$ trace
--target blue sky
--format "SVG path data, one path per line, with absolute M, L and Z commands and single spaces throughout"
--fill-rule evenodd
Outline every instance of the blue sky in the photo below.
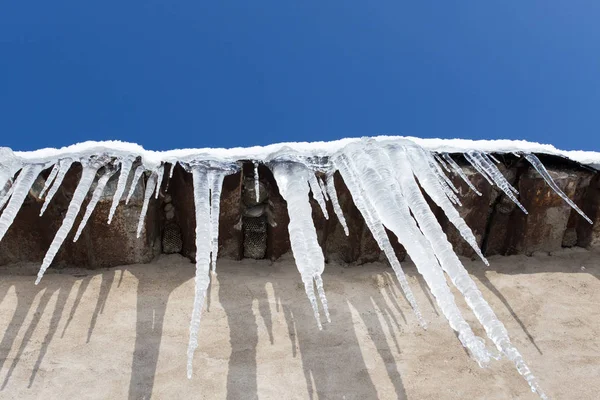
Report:
M 310 141 L 390 133 L 425 137 L 498 138 L 521 139 L 551 143 L 561 148 L 600 150 L 600 1 L 586 1 L 352 1 L 177 1 L 74 1 L 4 1 L 0 10 L 0 145 L 20 150 L 62 146 L 85 140 L 117 139 L 139 143 L 150 149 L 245 146 L 285 141 Z

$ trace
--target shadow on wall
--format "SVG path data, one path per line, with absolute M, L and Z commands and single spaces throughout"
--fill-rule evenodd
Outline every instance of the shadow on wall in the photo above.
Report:
M 407 397 L 395 356 L 402 351 L 395 338 L 407 323 L 402 312 L 411 313 L 390 270 L 382 270 L 377 290 L 351 292 L 332 287 L 327 288 L 333 323 L 325 325 L 323 332 L 317 334 L 314 320 L 300 280 L 276 279 L 281 269 L 277 264 L 268 266 L 266 262 L 252 269 L 251 279 L 244 281 L 235 273 L 241 269 L 238 264 L 229 262 L 220 267 L 216 280 L 219 286 L 218 299 L 226 315 L 230 332 L 231 353 L 228 359 L 227 399 L 258 398 L 257 348 L 270 345 L 259 341 L 265 331 L 271 345 L 280 341 L 290 341 L 285 353 L 300 359 L 305 379 L 307 393 L 310 398 L 340 398 L 342 394 L 353 393 L 358 398 L 378 398 L 378 392 L 362 352 L 357 333 L 357 321 L 367 329 L 367 336 L 394 386 L 395 397 L 402 399 Z M 91 275 L 75 277 L 64 275 L 59 279 L 48 279 L 35 287 L 31 276 L 12 277 L 0 284 L 0 305 L 8 295 L 16 297 L 14 310 L 0 341 L 0 398 L 10 382 L 11 387 L 24 386 L 31 388 L 41 370 L 51 370 L 45 356 L 52 341 L 64 339 L 86 292 L 92 285 L 97 293 L 93 313 L 85 315 L 90 324 L 79 342 L 94 342 L 94 331 L 111 292 L 120 286 L 125 270 L 114 269 L 101 272 L 85 271 Z M 169 270 L 159 267 L 152 273 L 138 266 L 127 270 L 137 278 L 135 343 L 133 347 L 128 399 L 150 398 L 153 391 L 163 333 L 163 323 L 169 298 L 175 289 L 193 278 L 193 266 Z M 500 290 L 492 285 L 482 268 L 470 268 L 477 279 L 497 296 L 520 325 L 538 352 L 543 352 Z M 27 382 L 16 382 L 13 374 L 24 357 L 36 359 Z M 515 273 L 563 272 L 541 261 L 530 267 L 515 266 Z M 274 324 L 285 320 L 288 336 L 274 334 Z M 48 327 L 39 345 L 32 341 L 34 332 Z M 600 280 L 597 268 L 589 268 L 581 273 L 592 273 Z M 430 303 L 421 302 L 421 307 L 434 307 L 432 298 Z M 570 272 L 577 272 L 581 266 L 575 264 Z M 533 259 L 523 256 L 522 264 Z M 414 269 L 408 268 L 407 274 L 414 275 Z M 83 359 L 82 363 L 91 363 L 93 359 Z M 185 354 L 183 350 L 180 355 L 183 365 Z M 163 274 L 163 279 L 155 279 L 158 273 Z M 179 346 L 184 350 L 188 342 Z M 338 332 L 349 332 L 341 337 Z M 187 326 L 180 328 L 187 333 Z M 216 305 L 207 303 L 209 308 Z
M 327 293 L 333 322 L 325 325 L 323 332 L 318 332 L 308 301 L 298 301 L 298 292 L 304 297 L 304 287 L 297 282 L 283 281 L 279 282 L 273 279 L 274 274 L 266 272 L 262 280 L 253 276 L 251 283 L 247 284 L 240 296 L 240 280 L 223 268 L 218 276 L 219 290 L 219 300 L 226 313 L 230 329 L 231 352 L 227 380 L 227 399 L 258 399 L 257 374 L 257 347 L 259 340 L 260 325 L 264 323 L 271 345 L 276 341 L 289 341 L 292 357 L 300 357 L 309 398 L 341 398 L 345 394 L 351 393 L 354 398 L 378 398 L 377 390 L 370 376 L 356 335 L 340 337 L 339 332 L 355 332 L 354 316 L 359 315 L 366 327 L 393 384 L 396 398 L 407 399 L 400 373 L 391 350 L 401 351 L 397 342 L 390 344 L 386 338 L 385 330 L 398 334 L 401 324 L 388 309 L 392 307 L 401 310 L 396 301 L 401 295 L 395 284 L 388 285 L 379 296 L 358 296 L 349 300 L 335 294 L 334 289 Z M 273 336 L 272 306 L 277 314 L 283 313 L 289 337 Z M 385 316 L 385 329 L 374 311 L 374 307 L 379 308 Z M 257 303 L 259 315 L 255 315 L 253 308 Z M 384 274 L 387 278 L 391 283 L 391 276 Z
M 398 399 L 406 399 L 406 394 L 392 352 L 401 352 L 398 343 L 389 343 L 383 330 L 396 333 L 407 320 L 397 321 L 393 315 L 406 306 L 396 303 L 396 299 L 402 302 L 401 294 L 395 284 L 387 285 L 380 295 L 346 299 L 341 296 L 330 295 L 330 306 L 334 322 L 319 335 L 302 286 L 290 279 L 277 281 L 277 273 L 266 272 L 259 280 L 255 275 L 240 294 L 240 279 L 223 267 L 217 277 L 219 288 L 219 300 L 226 314 L 230 330 L 231 353 L 229 360 L 227 382 L 227 399 L 258 398 L 257 377 L 257 347 L 259 343 L 259 325 L 265 325 L 271 345 L 278 341 L 290 341 L 289 352 L 301 360 L 309 398 L 338 396 L 344 393 L 353 393 L 363 398 L 377 398 L 377 392 L 368 372 L 356 335 L 345 336 L 343 340 L 336 332 L 354 332 L 354 319 L 358 316 L 366 327 L 393 384 Z M 124 270 L 115 269 L 101 272 L 86 271 L 92 275 L 75 277 L 64 275 L 59 279 L 48 279 L 37 286 L 33 285 L 32 276 L 22 276 L 8 284 L 0 285 L 0 305 L 13 289 L 16 300 L 14 312 L 0 343 L 0 398 L 10 382 L 13 389 L 25 384 L 15 380 L 13 373 L 23 358 L 32 353 L 37 360 L 26 385 L 30 389 L 42 365 L 45 374 L 51 371 L 53 362 L 44 359 L 52 340 L 71 340 L 64 334 L 74 327 L 74 317 L 88 291 L 93 286 L 95 302 L 93 313 L 84 317 L 89 319 L 87 330 L 82 329 L 81 343 L 94 342 L 94 330 L 101 317 L 105 328 L 108 319 L 116 317 L 104 314 L 104 307 L 112 291 L 120 286 Z M 147 399 L 152 396 L 163 332 L 163 325 L 168 299 L 172 292 L 183 283 L 194 278 L 191 264 L 186 273 L 174 273 L 158 281 L 152 274 L 135 268 L 128 270 L 138 279 L 137 292 L 135 343 L 133 347 L 128 399 Z M 283 314 L 289 337 L 273 335 L 273 311 Z M 49 326 L 40 346 L 35 343 L 33 333 Z M 373 310 L 378 307 L 385 315 L 385 329 Z M 383 276 L 391 283 L 393 278 L 386 272 Z M 258 304 L 258 316 L 253 310 L 253 304 Z M 82 360 L 84 364 L 93 360 L 89 358 Z M 396 308 L 394 312 L 388 312 L 390 307 Z M 51 312 L 50 323 L 46 321 Z

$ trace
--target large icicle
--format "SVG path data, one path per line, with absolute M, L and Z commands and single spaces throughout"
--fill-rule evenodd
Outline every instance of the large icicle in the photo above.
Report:
M 131 183 L 130 189 L 126 198 L 126 205 L 128 204 L 135 191 L 138 182 L 140 178 L 145 171 L 145 167 L 143 165 L 139 165 L 136 169 L 134 173 L 134 176 Z
M 518 200 L 514 194 L 518 194 L 517 190 L 506 180 L 502 174 L 486 155 L 478 151 L 469 151 L 464 154 L 468 161 L 486 177 L 489 176 L 498 187 L 522 210 L 525 214 L 529 214 L 524 207 Z
M 40 216 L 42 216 L 49 204 L 52 199 L 59 189 L 67 173 L 74 161 L 70 158 L 66 158 L 58 161 L 59 169 L 52 185 L 48 191 L 47 195 L 43 204 L 40 212 Z
M 192 165 L 194 199 L 196 227 L 195 229 L 196 259 L 195 286 L 195 292 L 193 309 L 190 328 L 190 335 L 187 353 L 187 377 L 191 379 L 193 368 L 193 357 L 195 350 L 198 346 L 198 334 L 203 306 L 207 289 L 210 283 L 210 265 L 211 237 L 209 225 L 210 217 L 210 200 L 209 187 L 206 168 L 200 165 Z
M 13 186 L 12 193 L 9 201 L 0 218 L 0 241 L 1 241 L 12 224 L 25 199 L 26 198 L 33 183 L 43 169 L 43 165 L 35 164 L 31 164 L 23 167 L 16 180 Z
M 514 363 L 519 373 L 524 377 L 531 387 L 532 391 L 537 392 L 542 399 L 547 398 L 519 352 L 511 342 L 505 327 L 499 320 L 469 275 L 453 250 L 442 229 L 415 182 L 407 196 L 409 206 L 421 230 L 430 243 L 440 264 L 458 290 L 463 294 L 467 303 L 485 330 L 488 336 L 502 353 Z
M 137 233 L 137 238 L 140 238 L 144 226 L 146 214 L 149 206 L 149 202 L 156 188 L 158 177 L 157 171 L 154 171 L 147 180 L 143 203 L 138 222 Z
M 529 153 L 531 154 L 525 154 L 525 157 L 529 162 L 537 171 L 551 188 L 570 206 L 578 213 L 588 222 L 593 225 L 592 221 L 556 184 L 544 166 L 535 154 Z
M 326 176 L 326 180 L 323 184 L 326 191 L 332 204 L 335 213 L 338 219 L 344 230 L 346 236 L 349 236 L 349 231 L 343 212 L 341 208 L 335 187 L 334 180 L 334 175 L 332 174 Z
M 40 282 L 45 272 L 52 262 L 57 253 L 73 226 L 82 204 L 93 182 L 99 168 L 104 164 L 104 160 L 98 159 L 93 159 L 89 160 L 82 160 L 81 163 L 83 168 L 80 180 L 74 193 L 63 221 L 52 242 L 45 256 L 36 280 L 36 285 Z M 58 183 L 58 178 L 56 184 Z
M 220 202 L 223 180 L 227 173 L 226 171 L 210 169 L 208 172 L 208 183 L 210 190 L 210 201 L 211 205 L 210 218 L 210 229 L 211 251 L 211 268 L 214 273 L 216 270 L 216 263 L 218 251 L 219 218 L 220 216 Z
M 170 165 L 169 173 L 168 174 L 168 178 L 166 183 L 165 192 L 167 192 L 169 188 L 170 182 L 173 176 L 173 175 L 177 162 L 171 162 Z
M 316 280 L 318 291 L 327 320 L 329 321 L 329 314 L 327 304 L 320 277 L 324 270 L 324 258 L 321 248 L 318 243 L 315 227 L 312 218 L 312 212 L 309 200 L 309 174 L 313 173 L 304 165 L 291 161 L 277 161 L 272 163 L 271 167 L 280 192 L 287 203 L 290 220 L 288 227 L 293 255 L 300 273 L 319 328 L 322 329 L 319 311 L 316 296 L 314 290 L 314 285 Z
M 14 189 L 14 185 L 11 184 L 11 185 L 7 190 L 0 192 L 0 211 L 2 211 L 2 210 L 10 198 L 12 194 Z
M 157 172 L 157 178 L 155 195 L 155 199 L 158 199 L 160 192 L 164 175 L 164 165 L 160 165 L 162 166 L 159 166 L 156 172 Z
M 415 187 L 416 185 L 405 157 L 402 149 L 396 149 L 395 160 L 393 164 L 385 152 L 378 148 L 375 142 L 364 145 L 344 149 L 347 154 L 347 159 L 352 160 L 356 174 L 351 179 L 357 179 L 365 189 L 360 193 L 355 193 L 356 186 L 353 182 L 348 185 L 354 198 L 364 197 L 362 201 L 371 201 L 384 224 L 397 235 L 399 240 L 404 246 L 419 271 L 423 276 L 444 315 L 448 320 L 451 327 L 456 331 L 461 342 L 471 353 L 480 365 L 486 365 L 490 359 L 490 355 L 486 348 L 483 340 L 475 335 L 457 307 L 452 294 L 447 284 L 440 265 L 432 252 L 431 247 L 412 217 L 404 194 L 405 188 L 404 180 L 409 179 Z M 362 149 L 368 149 L 368 154 Z
M 50 187 L 52 183 L 56 177 L 60 168 L 59 163 L 55 163 L 49 175 L 44 184 L 43 188 L 40 192 L 39 197 L 42 198 L 46 192 Z
M 107 221 L 108 224 L 111 224 L 113 218 L 120 201 L 125 191 L 128 179 L 132 166 L 135 157 L 131 156 L 123 158 L 120 162 L 120 173 L 116 189 L 113 198 Z
M 258 168 L 259 164 L 258 161 L 254 161 L 254 179 L 255 199 L 258 204 L 260 200 L 260 193 L 259 176 L 259 172 Z
M 443 152 L 442 156 L 443 158 L 459 176 L 468 186 L 469 188 L 475 192 L 478 196 L 482 196 L 482 193 L 477 190 L 477 189 L 468 178 L 467 176 L 460 166 L 453 160 L 449 154 Z
M 313 197 L 317 202 L 325 218 L 329 220 L 329 216 L 327 210 L 326 201 L 324 197 L 323 193 L 316 177 L 312 170 L 308 175 L 308 179 L 309 187 L 313 195 Z
M 97 204 L 104 192 L 107 183 L 112 176 L 115 172 L 114 168 L 105 167 L 105 171 L 103 175 L 99 178 L 95 189 L 92 195 L 91 199 L 87 205 L 85 213 L 80 223 L 77 231 L 73 240 L 73 242 L 77 242 L 80 236 L 95 208 Z
M 425 161 L 422 156 L 424 150 L 414 145 L 407 145 L 401 150 L 396 149 L 390 144 L 388 151 L 393 161 L 399 162 L 398 157 L 404 157 L 404 151 L 409 156 L 410 163 L 404 163 L 399 170 L 404 173 L 411 170 L 418 179 L 421 186 L 438 206 L 442 209 L 449 220 L 457 229 L 463 238 L 473 249 L 487 266 L 489 263 L 481 251 L 474 235 L 471 229 L 467 225 L 454 206 L 444 194 L 443 189 L 433 173 Z
M 426 327 L 426 323 L 423 318 L 413 293 L 399 261 L 392 246 L 386 231 L 380 218 L 371 201 L 371 197 L 364 186 L 365 180 L 357 173 L 355 163 L 346 154 L 342 153 L 333 160 L 341 175 L 352 195 L 355 204 L 361 213 L 368 227 L 379 246 L 386 256 L 399 282 L 401 288 L 407 300 L 411 306 L 421 326 Z M 386 185 L 382 189 L 391 190 Z

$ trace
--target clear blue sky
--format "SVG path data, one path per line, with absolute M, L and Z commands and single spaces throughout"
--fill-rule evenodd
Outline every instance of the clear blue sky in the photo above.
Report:
M 136 142 L 150 149 L 245 146 L 285 141 L 310 141 L 389 133 L 429 137 L 496 138 L 524 139 L 550 143 L 562 148 L 600 150 L 600 0 L 493 1 L 298 1 L 175 0 L 117 1 L 37 1 L 15 0 L 0 4 L 0 145 L 21 150 L 68 145 L 78 141 L 114 139 Z

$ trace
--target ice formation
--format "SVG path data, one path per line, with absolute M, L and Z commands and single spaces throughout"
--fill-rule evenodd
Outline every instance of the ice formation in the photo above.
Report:
M 393 137 L 359 139 L 346 139 L 325 144 L 284 144 L 244 150 L 230 149 L 176 150 L 162 153 L 146 151 L 138 146 L 119 142 L 83 143 L 59 150 L 50 149 L 27 153 L 15 153 L 0 147 L 0 241 L 5 236 L 35 181 L 49 170 L 38 198 L 45 196 L 40 215 L 45 212 L 72 166 L 81 165 L 79 180 L 63 220 L 43 260 L 36 282 L 40 281 L 72 229 L 86 198 L 91 197 L 73 240 L 79 237 L 113 176 L 118 174 L 107 222 L 111 222 L 126 190 L 125 204 L 129 203 L 141 178 L 146 183 L 137 230 L 138 238 L 143 231 L 150 202 L 160 196 L 165 167 L 170 166 L 165 191 L 178 163 L 192 176 L 196 226 L 195 230 L 196 260 L 195 290 L 187 355 L 187 375 L 191 378 L 194 352 L 197 347 L 202 309 L 217 257 L 221 190 L 225 176 L 242 170 L 243 160 L 252 160 L 256 202 L 260 201 L 259 163 L 271 169 L 280 193 L 287 203 L 290 221 L 288 227 L 293 255 L 319 328 L 323 328 L 320 309 L 329 323 L 330 317 L 322 276 L 325 266 L 323 253 L 317 239 L 310 202 L 310 192 L 324 215 L 328 219 L 327 201 L 331 206 L 346 235 L 349 231 L 336 191 L 334 175 L 341 176 L 368 228 L 388 260 L 419 323 L 426 325 L 386 230 L 393 232 L 407 251 L 428 286 L 444 316 L 462 344 L 482 367 L 498 356 L 507 357 L 541 399 L 546 397 L 518 350 L 511 342 L 506 329 L 490 307 L 456 255 L 425 198 L 424 192 L 438 205 L 463 238 L 487 265 L 474 235 L 456 209 L 461 203 L 460 194 L 448 175 L 455 174 L 477 194 L 481 194 L 450 153 L 459 153 L 491 184 L 496 186 L 523 211 L 527 212 L 518 199 L 518 192 L 502 174 L 496 164 L 502 164 L 490 153 L 495 152 L 522 155 L 544 179 L 548 185 L 588 222 L 592 222 L 560 189 L 533 151 L 570 157 L 581 163 L 600 169 L 600 157 L 593 153 L 578 152 L 568 153 L 546 146 L 517 142 L 472 142 L 456 140 L 448 141 Z M 488 349 L 483 338 L 476 336 L 457 305 L 446 278 L 457 288 L 498 351 Z M 95 189 L 88 195 L 95 182 Z

